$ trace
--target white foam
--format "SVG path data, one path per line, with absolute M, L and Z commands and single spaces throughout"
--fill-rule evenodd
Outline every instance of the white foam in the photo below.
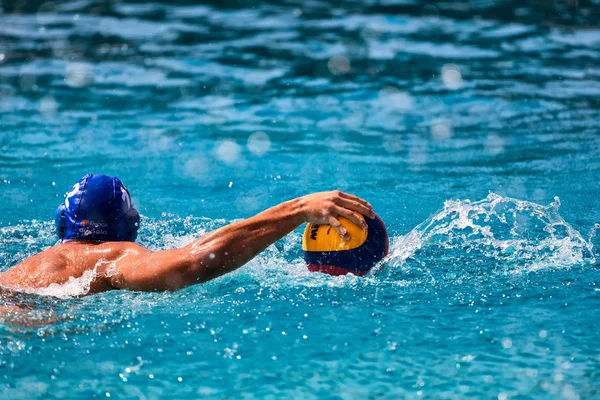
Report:
M 410 269 L 406 261 L 413 258 L 420 266 L 439 259 L 439 254 L 428 254 L 425 248 L 441 247 L 449 255 L 461 259 L 461 263 L 469 263 L 469 252 L 474 263 L 482 257 L 496 265 L 504 266 L 507 273 L 530 272 L 545 268 L 565 268 L 595 262 L 591 242 L 585 239 L 558 214 L 560 202 L 557 197 L 551 205 L 543 206 L 530 202 L 510 198 L 491 193 L 485 199 L 474 202 L 467 200 L 447 200 L 442 210 L 432 216 L 405 235 L 396 239 L 392 245 L 390 253 L 383 268 L 402 270 Z
M 96 264 L 92 270 L 84 271 L 80 277 L 70 277 L 66 282 L 61 284 L 53 283 L 46 287 L 33 289 L 27 288 L 12 289 L 21 292 L 46 296 L 50 296 L 64 299 L 69 298 L 82 296 L 88 294 L 90 290 L 93 281 L 98 278 L 111 276 L 116 273 L 116 263 L 101 258 Z

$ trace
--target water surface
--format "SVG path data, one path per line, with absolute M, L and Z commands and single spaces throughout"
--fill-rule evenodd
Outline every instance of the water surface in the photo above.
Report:
M 390 258 L 365 278 L 309 275 L 300 257 L 301 228 L 232 275 L 175 293 L 114 292 L 77 298 L 87 288 L 83 279 L 11 300 L 35 306 L 29 327 L 0 323 L 0 392 L 3 398 L 324 398 L 598 398 L 600 377 L 597 241 L 593 228 L 599 222 L 600 76 L 599 1 L 521 3 L 512 1 L 431 2 L 401 1 L 326 2 L 137 2 L 83 0 L 70 2 L 3 2 L 0 6 L 0 209 L 0 269 L 4 270 L 56 242 L 51 217 L 70 185 L 87 172 L 117 175 L 126 183 L 144 219 L 138 242 L 157 250 L 183 245 L 207 231 L 293 197 L 320 190 L 341 189 L 368 199 L 387 225 L 392 243 Z

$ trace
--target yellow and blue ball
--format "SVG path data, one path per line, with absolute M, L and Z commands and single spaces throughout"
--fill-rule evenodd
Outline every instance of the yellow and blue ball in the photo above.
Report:
M 304 259 L 308 265 L 308 269 L 312 272 L 321 272 L 333 275 L 344 275 L 349 273 L 361 276 L 367 273 L 373 266 L 387 255 L 389 248 L 389 238 L 383 221 L 376 215 L 374 219 L 365 218 L 358 213 L 359 217 L 366 221 L 368 229 L 366 232 L 349 220 L 343 217 L 338 218 L 340 222 L 350 235 L 350 239 L 345 242 L 330 225 L 319 225 L 307 224 L 304 234 L 302 244 Z

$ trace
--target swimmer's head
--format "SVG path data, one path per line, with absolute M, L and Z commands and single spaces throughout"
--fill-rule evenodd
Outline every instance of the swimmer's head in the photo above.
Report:
M 59 238 L 64 241 L 69 240 L 86 240 L 103 242 L 114 241 L 135 241 L 140 221 L 139 214 L 132 204 L 129 192 L 118 178 L 104 175 L 88 174 L 79 180 L 67 194 L 65 202 L 58 207 L 56 214 L 56 227 Z

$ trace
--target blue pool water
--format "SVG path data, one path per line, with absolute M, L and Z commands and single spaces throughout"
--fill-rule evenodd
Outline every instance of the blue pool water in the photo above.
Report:
M 172 293 L 113 292 L 85 297 L 85 279 L 4 301 L 17 301 L 35 308 L 25 326 L 0 322 L 0 398 L 5 399 L 58 398 L 257 398 L 394 399 L 398 398 L 591 399 L 600 397 L 600 274 L 595 224 L 600 222 L 600 128 L 600 1 L 563 2 L 470 1 L 420 2 L 415 0 L 227 2 L 137 2 L 87 0 L 51 2 L 0 1 L 0 271 L 55 243 L 52 216 L 63 195 L 78 178 L 89 172 L 118 175 L 128 187 L 144 219 L 138 242 L 158 250 L 184 245 L 205 232 L 295 196 L 337 188 L 367 198 L 386 223 L 392 240 L 390 256 L 365 278 L 308 274 L 300 255 L 301 228 L 282 240 L 240 270 L 212 282 Z

